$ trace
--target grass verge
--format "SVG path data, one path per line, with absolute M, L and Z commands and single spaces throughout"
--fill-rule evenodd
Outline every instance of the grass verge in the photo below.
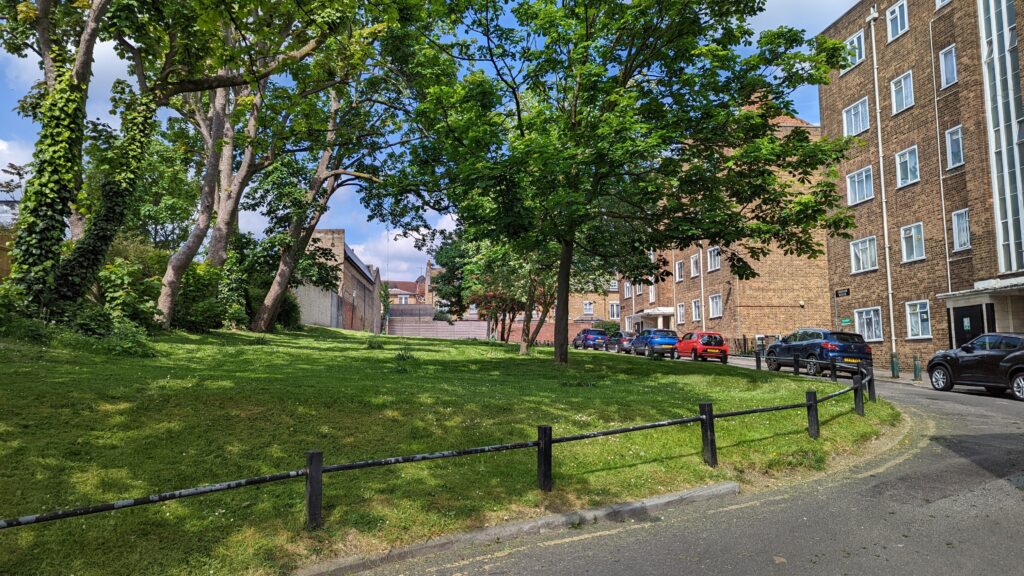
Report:
M 537 424 L 549 424 L 561 435 L 693 415 L 699 402 L 713 401 L 719 411 L 802 401 L 810 380 L 707 363 L 657 362 L 602 353 L 574 353 L 570 368 L 553 367 L 547 350 L 520 358 L 513 347 L 488 343 L 382 338 L 383 348 L 368 347 L 365 334 L 314 329 L 305 332 L 262 336 L 224 332 L 203 336 L 173 334 L 157 339 L 155 359 L 125 359 L 0 339 L 0 518 L 96 503 L 304 467 L 305 450 L 323 449 L 326 464 L 534 439 Z M 675 427 L 555 446 L 553 493 L 543 494 L 535 490 L 535 451 L 519 451 L 326 475 L 325 480 L 325 529 L 313 535 L 303 532 L 303 482 L 298 480 L 0 532 L 0 573 L 104 575 L 131 574 L 279 574 L 324 556 L 375 552 L 444 534 L 520 518 L 638 498 L 722 480 L 750 481 L 796 469 L 824 470 L 831 459 L 852 453 L 899 421 L 899 413 L 888 403 L 868 404 L 867 419 L 853 415 L 851 395 L 821 406 L 822 437 L 809 440 L 803 411 L 763 414 L 716 422 L 721 468 L 710 470 L 701 461 L 699 426 Z M 838 388 L 829 383 L 814 384 L 823 394 Z

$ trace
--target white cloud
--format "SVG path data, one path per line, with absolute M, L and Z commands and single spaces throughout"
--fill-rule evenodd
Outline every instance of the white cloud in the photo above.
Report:
M 811 36 L 817 35 L 841 16 L 855 4 L 855 0 L 767 0 L 765 11 L 754 18 L 751 23 L 754 29 L 758 31 L 786 26 L 803 29 Z
M 257 237 L 262 238 L 269 221 L 265 216 L 257 212 L 240 210 L 238 214 L 238 222 L 239 230 L 244 233 L 252 233 Z
M 424 273 L 426 262 L 429 256 L 416 249 L 412 238 L 397 237 L 395 232 L 384 231 L 359 244 L 351 244 L 352 248 L 364 263 L 379 267 L 382 279 L 393 280 L 414 280 Z
M 18 140 L 6 140 L 0 139 L 0 168 L 4 168 L 10 163 L 21 165 L 25 164 L 31 161 L 34 145 Z

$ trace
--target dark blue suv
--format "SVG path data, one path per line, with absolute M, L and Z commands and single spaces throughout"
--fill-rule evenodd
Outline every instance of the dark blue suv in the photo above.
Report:
M 802 368 L 810 375 L 817 375 L 830 365 L 830 360 L 834 358 L 837 363 L 849 365 L 869 365 L 872 361 L 872 350 L 860 334 L 845 332 L 837 332 L 825 329 L 807 328 L 798 330 L 768 347 L 765 357 L 768 370 L 778 371 L 783 366 L 792 366 L 794 355 L 800 359 Z M 849 368 L 839 370 L 851 372 Z
M 678 341 L 678 334 L 671 330 L 659 329 L 648 329 L 643 331 L 633 339 L 631 346 L 632 353 L 636 355 L 653 356 L 669 356 L 674 360 L 676 357 L 676 344 Z

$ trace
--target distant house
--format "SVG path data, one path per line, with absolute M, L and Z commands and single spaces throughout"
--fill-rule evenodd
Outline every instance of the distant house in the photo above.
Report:
M 419 283 L 414 281 L 385 280 L 388 287 L 389 300 L 392 305 L 404 305 L 421 303 L 418 293 Z
M 379 268 L 365 264 L 345 242 L 345 231 L 337 228 L 314 231 L 314 238 L 319 239 L 319 246 L 331 249 L 341 269 L 338 292 L 330 292 L 317 287 L 306 285 L 298 287 L 295 291 L 300 307 L 302 324 L 307 324 L 369 332 L 380 333 L 381 325 L 380 279 Z

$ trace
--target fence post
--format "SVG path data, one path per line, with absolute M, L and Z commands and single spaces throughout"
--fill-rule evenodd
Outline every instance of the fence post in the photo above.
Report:
M 711 467 L 717 467 L 718 462 L 716 438 L 714 426 L 714 415 L 712 403 L 701 403 L 699 406 L 700 410 L 701 422 L 701 428 L 703 448 L 703 457 L 706 464 Z
M 306 530 L 316 530 L 322 528 L 322 475 L 323 455 L 322 451 L 307 451 L 306 499 Z
M 869 400 L 873 403 L 877 401 L 873 366 L 868 365 L 866 371 L 868 382 L 868 388 Z
M 815 439 L 819 438 L 819 427 L 818 404 L 816 391 L 812 390 L 808 390 L 805 397 L 807 404 L 808 431 L 810 438 Z
M 552 427 L 548 425 L 542 425 L 538 427 L 538 448 L 537 473 L 538 487 L 541 491 L 548 492 L 552 491 L 553 486 L 552 469 Z
M 830 378 L 832 382 L 837 382 L 837 373 L 836 362 L 835 357 L 830 357 L 829 361 L 830 363 Z
M 861 416 L 865 416 L 864 409 L 863 382 L 861 374 L 859 372 L 854 375 L 853 381 L 854 393 L 854 407 L 857 414 Z
M 762 363 L 761 352 L 758 348 L 758 350 L 755 350 L 755 362 L 756 370 L 759 370 L 758 371 L 762 370 Z
M 800 373 L 799 368 L 799 364 L 800 360 L 798 354 L 794 354 L 793 357 L 793 367 L 795 375 Z

